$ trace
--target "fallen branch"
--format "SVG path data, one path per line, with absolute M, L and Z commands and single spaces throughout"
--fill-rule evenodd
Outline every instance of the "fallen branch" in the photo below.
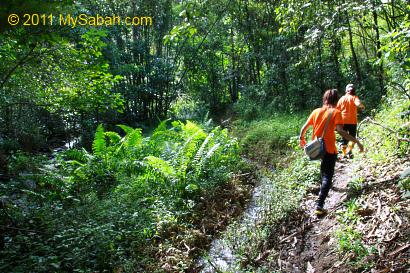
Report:
M 394 251 L 388 254 L 388 256 L 393 257 L 397 255 L 399 253 L 409 248 L 410 246 L 410 244 L 409 244 L 402 246 L 397 249 Z
M 377 122 L 371 118 L 369 117 L 367 117 L 361 121 L 358 126 L 357 133 L 358 137 L 359 135 L 360 128 L 363 123 L 368 122 L 375 125 L 379 126 L 394 135 L 398 142 L 398 147 L 400 146 L 401 142 L 410 142 L 410 138 L 406 138 L 400 137 L 399 133 L 400 129 L 410 126 L 410 122 L 408 122 L 399 127 L 399 129 L 398 130 L 394 130 L 384 125 Z

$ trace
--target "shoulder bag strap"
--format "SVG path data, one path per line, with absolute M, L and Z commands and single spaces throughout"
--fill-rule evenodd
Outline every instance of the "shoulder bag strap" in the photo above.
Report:
M 330 120 L 333 112 L 333 110 L 330 110 L 330 114 L 329 112 L 328 117 L 323 131 L 322 134 L 321 138 L 323 139 L 324 135 L 326 131 Z

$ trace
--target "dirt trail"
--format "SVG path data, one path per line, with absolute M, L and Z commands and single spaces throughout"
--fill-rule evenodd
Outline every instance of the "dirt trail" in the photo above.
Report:
M 296 212 L 288 222 L 287 226 L 281 228 L 283 232 L 280 236 L 279 246 L 277 246 L 280 251 L 278 259 L 278 265 L 281 272 L 343 272 L 343 263 L 339 261 L 337 256 L 334 252 L 336 243 L 330 234 L 334 233 L 338 225 L 336 218 L 335 212 L 346 199 L 346 188 L 352 172 L 352 164 L 348 161 L 336 162 L 335 175 L 333 180 L 333 184 L 325 203 L 325 207 L 329 212 L 324 218 L 317 218 L 314 214 L 315 202 L 319 188 L 311 189 L 302 202 L 300 211 Z

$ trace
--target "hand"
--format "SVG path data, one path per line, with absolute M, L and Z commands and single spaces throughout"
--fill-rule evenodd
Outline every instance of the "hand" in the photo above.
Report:
M 357 143 L 360 153 L 363 153 L 364 152 L 364 148 L 362 144 L 358 141 L 357 142 Z
M 306 144 L 306 140 L 303 138 L 301 138 L 300 141 L 300 147 L 303 149 Z

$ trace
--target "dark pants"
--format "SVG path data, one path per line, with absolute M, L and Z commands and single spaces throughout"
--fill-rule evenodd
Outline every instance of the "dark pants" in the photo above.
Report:
M 357 124 L 344 124 L 343 129 L 344 130 L 348 132 L 350 136 L 356 137 L 357 129 Z M 347 139 L 343 138 L 342 144 L 345 145 L 347 145 L 349 141 Z
M 323 207 L 325 200 L 332 185 L 332 178 L 333 178 L 337 154 L 331 154 L 326 152 L 321 162 L 321 185 L 319 195 L 317 202 L 317 206 L 319 207 Z

